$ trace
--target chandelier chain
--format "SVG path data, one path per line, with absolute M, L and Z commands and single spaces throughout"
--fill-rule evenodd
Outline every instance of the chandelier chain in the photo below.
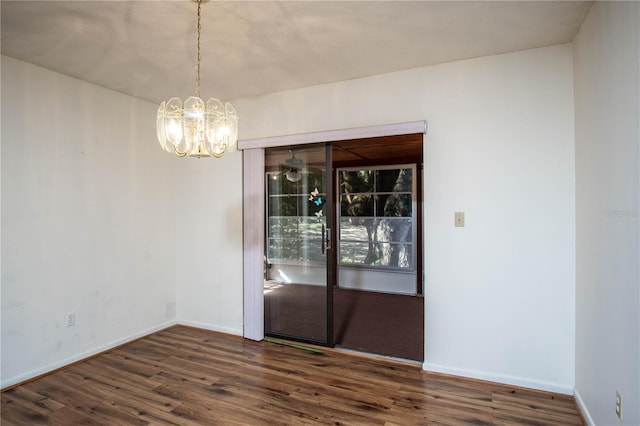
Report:
M 197 56 L 196 79 L 196 96 L 200 99 L 200 71 L 201 55 L 200 48 L 201 26 L 201 1 L 197 1 Z

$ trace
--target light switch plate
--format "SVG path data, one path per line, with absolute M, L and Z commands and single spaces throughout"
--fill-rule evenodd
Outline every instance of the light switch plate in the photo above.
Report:
M 455 227 L 464 227 L 465 225 L 464 212 L 455 212 Z

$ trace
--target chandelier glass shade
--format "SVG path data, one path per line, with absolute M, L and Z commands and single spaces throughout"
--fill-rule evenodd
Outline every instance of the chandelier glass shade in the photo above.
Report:
M 221 101 L 215 98 L 210 98 L 205 105 L 201 98 L 193 95 L 183 103 L 179 98 L 175 97 L 166 102 L 162 102 L 158 109 L 157 118 L 157 132 L 159 143 L 165 151 L 174 153 L 181 157 L 188 155 L 196 157 L 222 157 L 225 152 L 234 152 L 237 148 L 238 118 L 234 107 L 228 103 L 223 105 Z
M 200 97 L 200 61 L 201 3 L 208 0 L 193 0 L 198 6 L 196 86 L 196 96 L 189 97 L 183 103 L 180 98 L 174 97 L 160 104 L 157 113 L 156 127 L 158 140 L 162 148 L 167 152 L 174 153 L 180 157 L 188 156 L 199 157 L 222 157 L 225 152 L 232 152 L 237 150 L 238 116 L 233 106 L 229 103 L 223 103 L 215 98 L 209 98 L 206 104 Z

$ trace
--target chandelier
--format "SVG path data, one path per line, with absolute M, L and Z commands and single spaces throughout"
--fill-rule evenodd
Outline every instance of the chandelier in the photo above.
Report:
M 210 0 L 191 0 L 197 3 L 197 55 L 196 78 L 196 96 L 191 96 L 182 103 L 180 98 L 174 97 L 160 104 L 157 113 L 156 129 L 159 142 L 163 149 L 180 157 L 189 156 L 200 158 L 212 156 L 218 158 L 222 157 L 225 152 L 232 152 L 237 150 L 238 117 L 234 107 L 229 103 L 224 104 L 216 98 L 209 98 L 206 104 L 200 97 L 200 65 L 201 59 L 200 46 L 201 24 L 201 4 Z

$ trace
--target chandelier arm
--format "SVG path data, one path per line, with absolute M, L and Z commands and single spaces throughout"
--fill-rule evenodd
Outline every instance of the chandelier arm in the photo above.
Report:
M 177 156 L 180 157 L 185 157 L 187 154 L 186 150 L 185 152 L 183 152 L 178 150 L 176 146 L 174 149 L 174 150 Z

